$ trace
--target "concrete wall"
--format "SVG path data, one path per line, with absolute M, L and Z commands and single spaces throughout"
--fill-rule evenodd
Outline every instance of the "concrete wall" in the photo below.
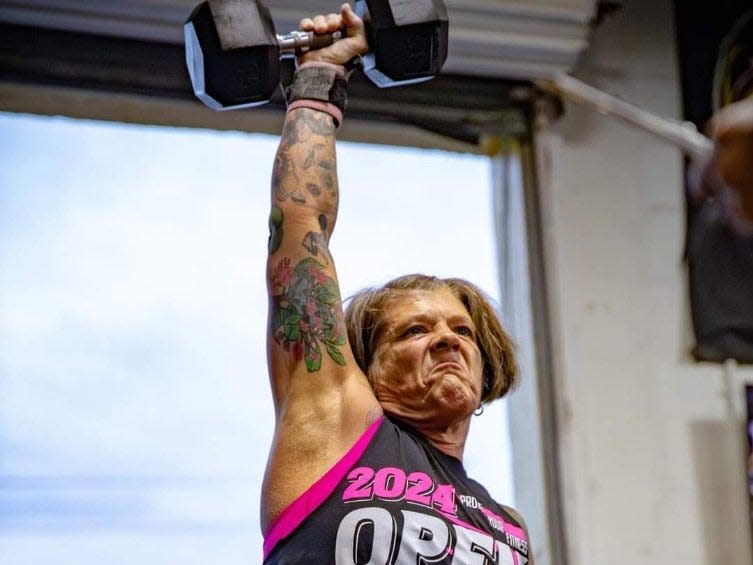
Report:
M 677 150 L 643 132 L 588 109 L 567 104 L 565 116 L 541 130 L 539 161 L 542 188 L 546 255 L 555 337 L 563 494 L 570 565 L 616 565 L 641 563 L 750 565 L 752 558 L 745 476 L 745 441 L 740 388 L 742 380 L 753 380 L 753 371 L 693 363 L 689 356 L 689 311 L 683 262 L 684 210 L 681 155 Z M 575 73 L 577 77 L 666 117 L 680 116 L 679 85 L 671 4 L 668 0 L 630 0 L 596 30 L 592 44 Z

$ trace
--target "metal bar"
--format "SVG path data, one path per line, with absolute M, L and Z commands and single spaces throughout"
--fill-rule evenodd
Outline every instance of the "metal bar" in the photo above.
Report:
M 604 115 L 612 115 L 620 118 L 632 125 L 636 126 L 678 146 L 691 158 L 702 159 L 713 150 L 713 141 L 697 131 L 694 124 L 663 118 L 628 103 L 564 73 L 558 73 L 549 78 L 535 80 L 536 85 L 545 90 L 560 95 L 577 103 L 592 107 Z
M 543 460 L 545 464 L 545 486 L 550 549 L 550 565 L 566 565 L 570 563 L 566 530 L 566 516 L 562 488 L 562 477 L 559 471 L 561 433 L 559 429 L 556 377 L 558 370 L 552 323 L 551 298 L 547 269 L 547 253 L 544 238 L 546 220 L 541 201 L 541 186 L 537 173 L 535 139 L 521 144 L 521 155 L 524 187 L 523 193 L 526 216 L 526 230 L 528 250 L 532 323 L 536 359 L 539 411 L 541 422 Z

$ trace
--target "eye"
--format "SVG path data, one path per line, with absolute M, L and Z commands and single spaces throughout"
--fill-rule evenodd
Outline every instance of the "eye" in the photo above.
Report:
M 407 329 L 403 334 L 404 337 L 406 337 L 423 334 L 427 332 L 426 331 L 424 327 L 417 325 L 416 326 L 412 326 Z
M 468 337 L 473 337 L 473 332 L 471 328 L 466 326 L 461 326 L 455 329 L 456 333 Z

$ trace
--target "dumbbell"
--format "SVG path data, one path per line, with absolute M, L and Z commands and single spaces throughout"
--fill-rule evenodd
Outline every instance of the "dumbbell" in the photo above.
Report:
M 216 110 L 227 110 L 257 106 L 269 102 L 280 81 L 281 59 L 293 57 L 308 50 L 324 47 L 339 39 L 343 32 L 318 36 L 310 32 L 296 31 L 277 36 L 269 10 L 258 0 L 209 0 L 201 3 L 193 11 L 184 26 L 186 61 L 195 95 L 207 106 Z M 438 74 L 447 56 L 448 22 L 445 6 L 441 0 L 357 0 L 355 10 L 366 24 L 369 50 L 363 58 L 363 71 L 379 88 L 393 87 L 427 80 Z

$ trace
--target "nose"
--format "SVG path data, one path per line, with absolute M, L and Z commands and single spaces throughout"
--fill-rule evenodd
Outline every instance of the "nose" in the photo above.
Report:
M 459 350 L 461 346 L 461 341 L 458 335 L 445 325 L 443 324 L 442 326 L 437 328 L 437 335 L 432 345 L 432 349 L 437 351 L 450 350 Z

